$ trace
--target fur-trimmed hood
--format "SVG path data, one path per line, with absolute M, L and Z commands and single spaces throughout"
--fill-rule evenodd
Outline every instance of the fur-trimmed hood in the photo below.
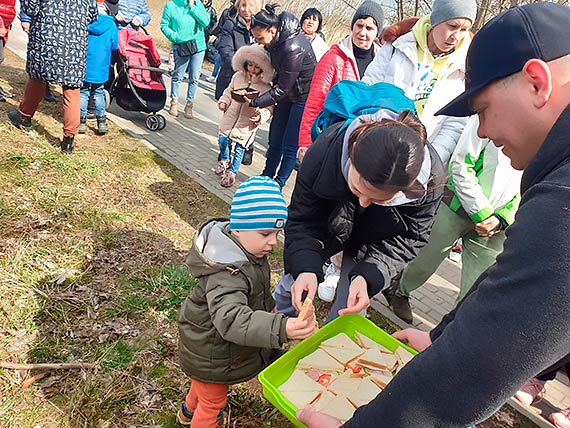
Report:
M 256 44 L 252 45 L 243 46 L 237 50 L 232 59 L 232 66 L 235 71 L 243 71 L 247 61 L 255 62 L 262 70 L 261 80 L 265 83 L 269 83 L 273 80 L 274 70 L 271 64 L 269 56 L 266 50 L 261 45 Z

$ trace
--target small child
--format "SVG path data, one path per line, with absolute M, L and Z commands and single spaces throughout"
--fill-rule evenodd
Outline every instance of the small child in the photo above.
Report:
M 255 134 L 259 126 L 270 118 L 273 110 L 273 106 L 259 109 L 249 106 L 249 103 L 241 103 L 232 99 L 231 91 L 246 88 L 252 88 L 264 93 L 271 88 L 270 83 L 273 77 L 274 71 L 264 48 L 258 44 L 249 46 L 244 46 L 237 50 L 232 60 L 232 67 L 236 71 L 228 87 L 223 93 L 218 102 L 219 109 L 225 113 L 219 126 L 219 137 L 218 141 L 220 149 L 219 161 L 214 173 L 222 177 L 221 183 L 222 187 L 231 187 L 234 183 L 246 149 L 253 145 Z M 233 143 L 233 159 L 230 163 L 230 147 Z
M 214 428 L 227 400 L 228 385 L 244 382 L 256 376 L 276 355 L 281 346 L 289 339 L 303 339 L 315 332 L 314 314 L 311 310 L 304 321 L 276 313 L 275 304 L 270 289 L 270 267 L 266 256 L 276 244 L 279 231 L 283 230 L 287 219 L 287 207 L 278 185 L 272 178 L 254 175 L 237 188 L 232 202 L 229 220 L 210 219 L 197 233 L 187 259 L 190 270 L 198 283 L 184 302 L 179 315 L 179 352 L 181 369 L 191 378 L 191 388 L 177 415 L 177 421 L 183 425 L 199 428 Z
M 86 122 L 89 98 L 92 96 L 95 102 L 95 110 L 97 122 L 97 130 L 98 134 L 103 135 L 108 132 L 108 126 L 106 120 L 106 105 L 104 91 L 104 85 L 108 78 L 112 51 L 118 50 L 118 32 L 117 27 L 113 18 L 102 13 L 105 11 L 104 2 L 98 0 L 98 5 L 99 13 L 97 21 L 89 25 L 89 30 L 86 63 L 86 73 L 84 83 L 80 91 L 80 122 L 78 133 L 83 134 L 87 131 L 87 127 Z

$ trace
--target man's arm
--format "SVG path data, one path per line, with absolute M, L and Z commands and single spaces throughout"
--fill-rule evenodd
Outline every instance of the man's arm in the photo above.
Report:
M 359 409 L 345 427 L 376 427 L 403 428 L 458 427 L 467 426 L 490 416 L 530 378 L 568 354 L 570 347 L 570 288 L 569 284 L 570 264 L 567 251 L 570 233 L 570 190 L 548 184 L 539 184 L 527 191 L 517 215 L 517 220 L 508 230 L 503 253 L 497 259 L 497 263 L 486 272 L 487 276 L 472 293 L 468 295 L 440 335 L 431 346 L 411 361 L 373 402 Z M 545 223 L 537 224 L 536 218 L 540 218 Z

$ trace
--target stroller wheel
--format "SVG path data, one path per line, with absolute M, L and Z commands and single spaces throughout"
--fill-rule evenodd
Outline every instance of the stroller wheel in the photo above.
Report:
M 160 121 L 157 115 L 150 115 L 146 117 L 145 123 L 147 128 L 152 131 L 158 131 L 160 128 Z
M 163 130 L 166 126 L 166 120 L 164 116 L 160 114 L 157 114 L 156 117 L 157 118 L 159 122 L 159 126 L 158 130 Z

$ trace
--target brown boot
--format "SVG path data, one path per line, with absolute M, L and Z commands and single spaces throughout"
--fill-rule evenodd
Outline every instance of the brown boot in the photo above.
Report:
M 170 105 L 169 114 L 175 117 L 179 116 L 178 115 L 178 106 L 177 99 L 172 98 L 171 101 Z
M 188 100 L 186 104 L 184 110 L 184 117 L 188 119 L 192 119 L 193 117 L 193 101 Z

